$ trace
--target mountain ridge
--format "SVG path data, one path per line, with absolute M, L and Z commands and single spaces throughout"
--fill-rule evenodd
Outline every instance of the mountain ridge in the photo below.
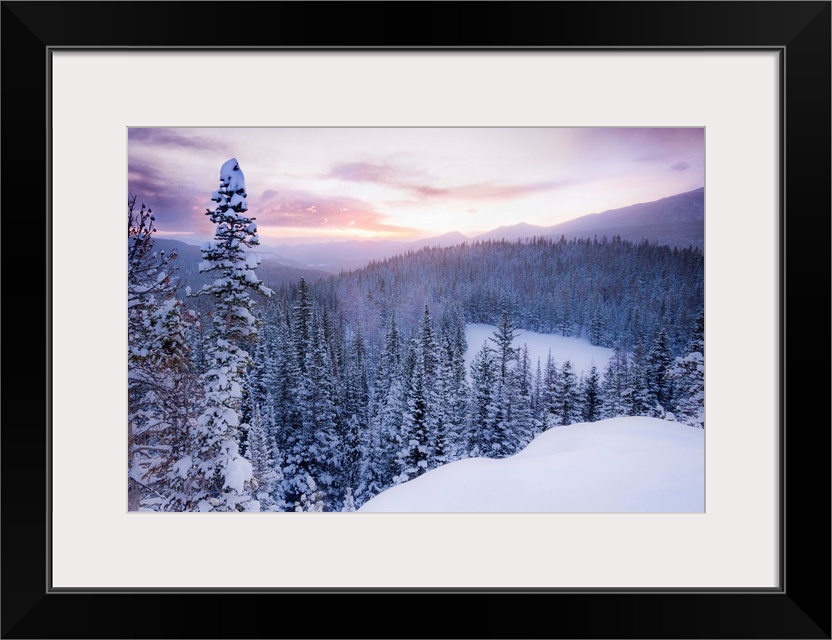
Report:
M 627 240 L 639 242 L 644 239 L 681 248 L 688 246 L 704 248 L 704 186 L 694 190 L 655 200 L 589 214 L 550 226 L 532 225 L 524 222 L 495 229 L 476 236 L 472 240 L 504 239 L 516 240 L 535 236 L 539 237 L 564 236 L 568 239 L 579 237 L 604 236 L 610 237 L 619 236 Z
M 704 250 L 704 186 L 694 190 L 656 200 L 585 215 L 550 226 L 535 225 L 525 222 L 499 227 L 472 237 L 455 230 L 438 236 L 413 241 L 356 239 L 352 240 L 340 240 L 294 245 L 263 245 L 255 251 L 262 256 L 264 263 L 271 262 L 284 268 L 305 271 L 313 270 L 313 274 L 336 274 L 342 271 L 360 268 L 374 260 L 378 260 L 428 247 L 444 247 L 462 243 L 495 240 L 513 241 L 535 237 L 563 237 L 567 239 L 617 236 L 632 242 L 648 241 L 679 248 L 694 247 Z M 198 247 L 176 240 L 162 239 L 167 242 L 174 242 L 199 251 Z

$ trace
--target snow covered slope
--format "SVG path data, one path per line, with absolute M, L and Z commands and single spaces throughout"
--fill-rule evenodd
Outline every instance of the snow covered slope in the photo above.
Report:
M 647 417 L 622 417 L 554 428 L 536 437 L 521 453 L 501 460 L 474 458 L 451 463 L 383 492 L 362 506 L 361 512 L 704 512 L 704 431 L 681 424 Z

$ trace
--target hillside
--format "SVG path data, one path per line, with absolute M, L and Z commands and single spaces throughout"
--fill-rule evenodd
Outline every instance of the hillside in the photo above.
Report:
M 636 204 L 625 207 L 587 215 L 552 226 L 540 226 L 523 223 L 498 228 L 475 237 L 474 240 L 515 240 L 534 237 L 564 237 L 568 239 L 619 236 L 623 239 L 638 243 L 645 239 L 658 244 L 682 248 L 691 246 L 704 249 L 704 187 L 692 191 L 650 202 Z
M 303 266 L 332 273 L 338 273 L 343 270 L 359 269 L 371 261 L 415 251 L 425 247 L 446 247 L 463 243 L 470 240 L 460 232 L 450 232 L 442 235 L 409 242 L 390 240 L 348 240 L 275 246 L 273 250 L 292 266 Z
M 550 227 L 548 235 L 558 236 L 563 235 L 568 239 L 579 237 L 606 236 L 610 238 L 617 235 L 623 239 L 638 243 L 643 239 L 660 244 L 671 246 L 704 248 L 704 187 L 689 192 L 651 202 L 638 204 L 585 216 Z
M 189 285 L 193 291 L 199 289 L 204 285 L 213 282 L 214 276 L 200 273 L 198 266 L 202 259 L 202 255 L 200 247 L 169 239 L 155 238 L 154 249 L 168 253 L 175 250 L 177 255 L 175 262 L 177 268 L 182 290 Z M 328 273 L 308 268 L 300 268 L 284 264 L 280 258 L 272 254 L 256 251 L 263 259 L 257 270 L 257 275 L 268 286 L 273 288 L 296 283 L 302 278 L 312 282 L 324 277 L 330 277 Z
M 585 512 L 704 512 L 704 430 L 649 417 L 621 417 L 554 428 L 539 435 L 519 453 L 504 459 L 469 458 L 438 467 L 410 481 L 390 488 L 364 504 L 359 512 L 550 512 L 554 513 Z

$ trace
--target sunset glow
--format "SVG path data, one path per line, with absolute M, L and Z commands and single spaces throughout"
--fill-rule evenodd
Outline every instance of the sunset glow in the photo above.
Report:
M 522 222 L 549 226 L 586 214 L 655 200 L 704 186 L 704 128 L 591 128 L 255 128 L 130 128 L 129 133 L 129 190 L 154 210 L 159 236 L 176 236 L 193 243 L 212 237 L 213 227 L 204 214 L 217 181 L 217 168 L 230 157 L 237 157 L 246 179 L 250 214 L 257 218 L 261 238 L 271 244 L 340 239 L 419 239 L 458 230 L 470 236 L 498 227 Z

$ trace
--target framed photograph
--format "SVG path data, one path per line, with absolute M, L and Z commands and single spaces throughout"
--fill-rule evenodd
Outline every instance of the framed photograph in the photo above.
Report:
M 128 133 L 128 507 L 131 512 L 524 513 L 705 513 L 704 280 L 705 129 L 701 127 L 409 127 L 129 128 Z M 201 183 L 232 149 L 236 157 L 222 161 L 212 207 L 201 210 L 193 203 L 207 200 Z
M 4 90 L 4 141 L 4 165 L 45 217 L 21 238 L 8 218 L 17 205 L 7 194 L 4 264 L 3 595 L 3 637 L 246 637 L 279 634 L 256 613 L 266 604 L 301 620 L 325 603 L 351 602 L 357 615 L 379 605 L 403 619 L 423 604 L 457 613 L 454 635 L 522 637 L 830 637 L 828 411 L 803 382 L 828 329 L 828 287 L 830 186 L 830 3 L 567 3 L 418 5 L 408 36 L 382 37 L 368 27 L 378 7 L 356 3 L 317 5 L 238 2 L 222 17 L 211 3 L 53 3 L 3 2 Z M 510 340 L 514 331 L 545 352 L 554 336 L 583 346 L 568 359 L 586 411 L 588 349 L 620 350 L 629 368 L 656 351 L 664 328 L 682 381 L 672 399 L 648 385 L 643 411 L 634 409 L 635 387 L 617 397 L 627 406 L 593 421 L 531 400 L 547 381 L 545 356 L 536 382 L 532 356 Z M 536 247 L 531 263 L 589 252 L 615 243 L 662 263 L 668 298 L 651 291 L 656 317 L 633 319 L 600 289 L 582 298 L 572 286 L 548 307 L 530 305 L 516 254 Z M 184 395 L 201 405 L 192 420 L 210 437 L 174 455 L 147 383 L 190 384 L 173 360 L 142 360 L 153 347 L 133 341 L 145 328 L 166 326 L 174 309 L 192 319 L 203 368 Z M 321 423 L 331 381 L 335 430 L 398 434 L 376 473 L 367 462 L 383 438 L 352 449 L 340 438 L 332 467 L 302 459 L 274 425 Z M 701 203 L 698 240 L 662 228 L 662 240 L 625 237 L 604 213 L 683 196 Z M 225 331 L 284 337 L 286 349 L 300 345 L 308 280 L 308 344 L 282 360 L 297 368 L 289 399 L 274 401 L 275 384 L 251 376 L 267 357 L 229 349 Z M 144 238 L 179 250 L 179 270 L 138 260 L 146 282 L 125 266 L 122 216 L 128 195 L 128 252 Z M 238 274 L 283 323 L 247 324 L 246 303 L 214 295 Z M 427 363 L 435 355 L 437 368 L 460 361 L 462 391 L 503 390 L 486 401 L 482 423 L 471 418 L 477 403 L 436 399 L 455 387 Z M 216 611 L 235 593 L 249 613 L 227 619 L 197 614 L 167 628 L 150 612 L 194 603 L 200 611 Z M 573 473 L 545 477 L 517 464 L 491 478 L 472 467 L 522 462 L 523 455 L 539 467 L 552 458 L 577 460 Z M 403 388 L 396 428 L 355 382 L 366 368 L 369 393 L 393 405 L 387 384 Z M 491 262 L 501 267 L 471 280 L 493 287 L 449 292 L 451 267 L 486 269 Z M 619 421 L 622 444 L 593 453 L 604 420 Z M 401 361 L 384 374 L 394 316 L 402 324 Z M 219 256 L 232 228 L 252 252 Z M 317 355 L 346 369 L 334 382 L 316 371 Z M 333 618 L 308 635 L 340 637 L 351 633 Z M 621 296 L 623 261 L 600 279 Z M 501 384 L 475 384 L 493 369 L 509 371 Z M 45 339 L 29 338 L 34 317 L 46 318 Z M 505 616 L 481 618 L 483 600 L 494 601 Z M 527 423 L 524 414 L 520 379 L 530 379 Z M 433 437 L 456 419 L 458 439 Z M 681 253 L 692 282 L 672 274 Z M 272 409 L 291 406 L 298 410 L 281 424 Z M 378 295 L 381 280 L 397 282 L 388 300 Z M 404 634 L 433 635 L 428 619 Z M 164 287 L 187 276 L 192 293 Z M 699 352 L 693 319 L 704 308 Z M 816 499 L 822 514 L 801 507 L 806 494 Z M 602 236 L 588 241 L 584 227 L 590 219 Z M 384 274 L 398 254 L 411 261 Z M 565 381 L 565 357 L 551 367 Z M 819 279 L 821 294 L 801 293 Z

